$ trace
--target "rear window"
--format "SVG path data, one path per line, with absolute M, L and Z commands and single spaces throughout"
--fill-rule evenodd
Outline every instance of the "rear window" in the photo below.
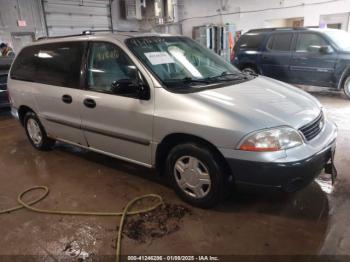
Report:
M 257 50 L 258 50 L 261 43 L 264 37 L 264 34 L 258 33 L 247 33 L 240 37 L 238 44 L 238 48 L 242 49 Z
M 281 34 L 276 34 L 270 37 L 270 38 L 267 45 L 268 49 L 275 51 L 290 51 L 291 44 L 292 42 L 293 34 L 289 33 L 285 33 Z
M 28 47 L 24 48 L 18 56 L 18 57 L 15 61 L 11 71 L 11 79 L 34 82 L 51 85 L 74 88 L 78 88 L 80 80 L 80 71 L 85 42 L 64 42 L 62 43 L 47 44 Z

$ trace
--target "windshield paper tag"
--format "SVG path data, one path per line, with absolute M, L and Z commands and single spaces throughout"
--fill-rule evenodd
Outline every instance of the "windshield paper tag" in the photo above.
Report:
M 152 65 L 156 65 L 165 64 L 175 63 L 174 59 L 166 52 L 147 52 L 149 53 L 145 53 L 145 55 L 151 63 Z

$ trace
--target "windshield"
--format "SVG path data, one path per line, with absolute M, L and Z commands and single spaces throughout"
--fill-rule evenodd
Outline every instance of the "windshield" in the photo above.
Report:
M 198 89 L 216 85 L 223 82 L 242 81 L 246 81 L 249 77 L 243 74 L 236 68 L 208 49 L 203 47 L 191 39 L 184 37 L 166 37 L 153 36 L 149 37 L 139 37 L 128 39 L 127 44 L 130 49 L 162 82 L 167 88 L 189 89 L 194 88 Z
M 332 30 L 324 32 L 335 42 L 335 44 L 343 51 L 345 51 L 350 52 L 350 34 L 344 31 L 340 30 Z

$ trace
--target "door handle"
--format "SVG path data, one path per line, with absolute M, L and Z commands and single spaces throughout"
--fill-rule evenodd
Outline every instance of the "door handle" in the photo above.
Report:
M 67 104 L 71 104 L 73 100 L 71 96 L 66 94 L 62 96 L 62 101 Z
M 90 108 L 94 108 L 96 107 L 96 103 L 93 99 L 89 98 L 86 98 L 83 102 L 86 107 Z

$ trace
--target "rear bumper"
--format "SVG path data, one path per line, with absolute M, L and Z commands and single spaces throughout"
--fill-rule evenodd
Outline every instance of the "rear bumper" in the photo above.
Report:
M 306 186 L 313 181 L 315 177 L 319 175 L 326 165 L 331 159 L 331 155 L 335 150 L 335 139 L 328 147 L 309 157 L 298 161 L 284 163 L 280 162 L 276 163 L 272 162 L 258 162 L 233 159 L 226 159 L 235 177 L 236 182 L 238 186 L 261 187 L 280 190 L 288 192 L 293 192 Z

